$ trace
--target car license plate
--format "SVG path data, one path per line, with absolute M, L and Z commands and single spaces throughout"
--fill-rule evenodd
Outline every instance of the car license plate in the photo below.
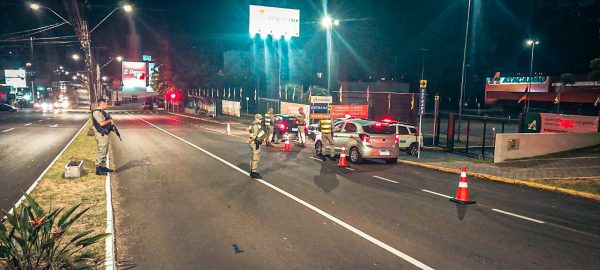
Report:
M 297 130 L 298 132 L 298 128 L 292 128 L 292 131 L 296 132 Z
M 387 150 L 381 150 L 379 151 L 380 155 L 385 156 L 389 156 L 390 154 L 391 153 Z

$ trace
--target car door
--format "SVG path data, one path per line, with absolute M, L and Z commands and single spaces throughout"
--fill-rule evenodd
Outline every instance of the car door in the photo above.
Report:
M 398 125 L 400 126 L 396 126 L 397 134 L 399 142 L 399 148 L 401 149 L 409 147 L 410 145 L 414 140 L 414 135 L 410 134 L 410 133 L 406 126 L 402 126 Z
M 334 124 L 333 131 L 334 147 L 337 152 L 341 151 L 341 147 L 347 140 L 347 135 L 344 131 L 344 126 L 347 122 L 339 122 Z
M 340 132 L 338 132 L 338 136 L 334 140 L 336 148 L 341 150 L 343 144 L 346 148 L 347 151 L 349 147 L 352 142 L 353 139 L 356 135 L 357 128 L 356 124 L 350 122 L 346 122 L 342 128 Z

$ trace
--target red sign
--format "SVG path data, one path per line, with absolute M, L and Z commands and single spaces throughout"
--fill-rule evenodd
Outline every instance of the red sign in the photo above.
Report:
M 353 118 L 363 118 L 368 119 L 369 117 L 369 110 L 368 105 L 331 105 L 331 108 L 330 113 L 333 118 L 345 118 L 349 116 Z

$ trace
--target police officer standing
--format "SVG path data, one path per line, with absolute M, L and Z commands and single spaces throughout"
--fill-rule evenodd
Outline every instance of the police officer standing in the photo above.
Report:
M 105 175 L 109 172 L 113 172 L 113 170 L 108 168 L 106 162 L 106 158 L 108 153 L 109 135 L 113 129 L 114 121 L 110 116 L 105 110 L 108 107 L 106 99 L 100 99 L 97 101 L 98 107 L 92 111 L 92 118 L 95 130 L 95 138 L 97 143 L 96 168 L 96 175 Z
M 299 146 L 304 147 L 306 142 L 306 135 L 305 131 L 306 123 L 306 116 L 304 112 L 303 111 L 303 107 L 299 107 L 298 109 L 298 113 L 295 117 L 296 124 L 298 125 Z
M 256 114 L 254 120 L 252 124 L 249 128 L 249 139 L 246 141 L 249 145 L 251 152 L 251 157 L 250 166 L 251 170 L 250 175 L 251 178 L 261 178 L 260 174 L 257 172 L 258 164 L 260 157 L 260 144 L 261 144 L 265 134 L 264 130 L 261 127 L 262 118 L 263 118 L 260 114 Z
M 335 160 L 335 152 L 333 134 L 333 122 L 329 114 L 324 119 L 319 120 L 319 130 L 321 134 L 323 144 L 321 150 L 322 159 L 325 160 L 326 158 L 326 153 L 325 146 L 327 145 L 329 150 L 330 160 Z
M 272 147 L 271 141 L 272 143 L 274 132 L 274 128 L 275 120 L 273 112 L 273 108 L 269 108 L 266 114 L 265 115 L 264 120 L 267 133 L 266 138 L 266 146 L 270 147 L 271 145 Z

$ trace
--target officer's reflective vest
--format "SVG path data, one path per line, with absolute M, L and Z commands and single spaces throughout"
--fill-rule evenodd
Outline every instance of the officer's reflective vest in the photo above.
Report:
M 269 113 L 265 114 L 265 124 L 266 126 L 270 126 L 272 125 L 271 120 L 271 114 L 267 114 Z
M 248 127 L 249 132 L 249 138 L 251 139 L 256 137 L 256 141 L 257 140 L 261 140 L 264 137 L 265 133 L 264 128 L 263 130 L 259 124 L 253 124 Z M 254 132 L 254 128 L 253 128 L 255 125 L 258 126 L 258 134 L 259 135 L 255 136 Z
M 111 117 L 105 111 L 96 109 L 92 111 L 92 116 L 93 124 L 97 132 L 98 132 L 102 135 L 106 135 L 110 133 L 113 129 L 113 127 L 111 123 L 107 124 L 108 125 L 101 126 L 93 116 L 93 114 L 95 111 L 99 111 L 103 116 L 105 120 L 105 121 L 111 119 Z
M 323 133 L 328 134 L 332 133 L 332 120 L 328 119 L 321 119 L 319 122 L 319 130 Z

